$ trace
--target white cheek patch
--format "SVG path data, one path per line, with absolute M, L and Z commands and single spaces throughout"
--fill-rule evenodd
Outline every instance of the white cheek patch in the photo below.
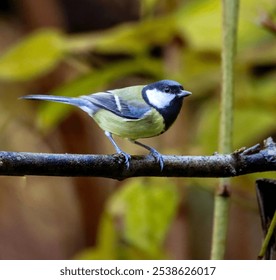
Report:
M 147 96 L 150 104 L 155 107 L 158 108 L 162 109 L 163 108 L 169 106 L 170 103 L 176 96 L 173 94 L 161 92 L 155 89 L 151 90 L 147 90 L 146 93 Z

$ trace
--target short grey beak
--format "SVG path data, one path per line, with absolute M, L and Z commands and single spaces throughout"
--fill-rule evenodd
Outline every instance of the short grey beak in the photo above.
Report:
M 192 94 L 193 93 L 185 90 L 182 90 L 181 93 L 178 94 L 179 97 L 184 97 L 188 96 Z

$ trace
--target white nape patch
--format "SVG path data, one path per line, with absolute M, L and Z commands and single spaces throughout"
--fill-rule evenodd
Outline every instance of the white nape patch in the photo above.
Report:
M 122 107 L 121 106 L 119 97 L 115 94 L 114 95 L 114 96 L 116 104 L 117 107 L 120 112 L 122 111 Z
M 161 109 L 167 107 L 170 103 L 176 96 L 176 95 L 168 93 L 162 92 L 156 89 L 151 89 L 153 90 L 147 90 L 146 93 L 147 96 L 150 104 L 155 107 Z

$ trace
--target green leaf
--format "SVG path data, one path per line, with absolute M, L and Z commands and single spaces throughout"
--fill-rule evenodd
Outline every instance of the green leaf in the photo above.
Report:
M 178 10 L 177 14 L 177 23 L 179 31 L 186 39 L 192 48 L 198 50 L 219 50 L 221 47 L 222 32 L 221 25 L 222 19 L 221 8 L 221 1 L 205 0 L 201 0 L 199 1 L 189 1 Z M 272 32 L 268 32 L 258 24 L 262 15 L 262 12 L 267 11 L 267 14 L 273 14 L 275 7 L 274 1 L 270 0 L 265 3 L 255 0 L 248 1 L 240 1 L 240 10 L 238 32 L 238 48 L 247 51 L 248 47 L 251 47 L 255 45 L 259 45 L 263 42 L 274 39 Z
M 99 33 L 90 33 L 82 35 L 70 36 L 68 39 L 66 47 L 68 52 L 93 51 L 111 54 L 116 53 L 133 54 L 131 55 L 146 53 L 151 46 L 166 44 L 175 36 L 176 33 L 174 16 L 165 16 L 134 23 L 123 24 Z
M 177 208 L 178 202 L 178 194 L 175 186 L 169 179 L 139 179 L 133 180 L 124 185 L 113 197 L 109 202 L 108 208 L 115 221 L 119 221 L 119 231 L 124 241 L 133 246 L 151 255 L 155 255 L 159 252 L 162 252 L 162 247 L 164 240 Z
M 237 98 L 234 114 L 234 130 L 233 135 L 234 139 L 234 149 L 254 144 L 259 141 L 263 140 L 267 133 L 275 128 L 275 104 L 272 94 L 276 95 L 274 90 L 274 93 L 270 87 L 267 92 L 264 84 L 263 89 L 256 90 L 247 92 L 245 87 L 242 87 L 240 83 L 237 86 L 237 93 L 242 92 L 243 96 Z M 218 101 L 210 99 L 201 109 L 201 115 L 198 129 L 199 133 L 196 138 L 197 145 L 200 146 L 203 152 L 209 154 L 217 151 L 218 131 L 219 105 Z M 269 96 L 266 102 L 263 98 Z
M 30 79 L 46 73 L 54 68 L 63 56 L 64 52 L 64 47 L 63 49 L 64 42 L 63 37 L 60 32 L 52 30 L 40 30 L 30 36 L 7 51 L 0 59 L 0 79 L 15 81 L 21 81 Z
M 112 218 L 108 213 L 104 212 L 101 219 L 97 236 L 97 245 L 94 247 L 90 247 L 86 248 L 75 255 L 73 259 L 79 259 L 86 260 L 90 259 L 99 260 L 105 260 L 118 259 L 119 250 L 118 243 L 118 237 L 113 223 Z
M 210 50 L 219 50 L 221 46 L 221 6 L 220 1 L 206 0 L 202 0 L 200 1 L 190 1 L 187 5 L 183 5 L 183 8 L 179 9 L 177 16 L 177 23 L 179 31 L 184 35 L 193 49 L 201 50 L 205 49 Z

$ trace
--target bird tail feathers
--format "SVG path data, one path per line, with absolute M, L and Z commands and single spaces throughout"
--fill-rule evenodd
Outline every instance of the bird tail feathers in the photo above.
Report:
M 20 99 L 35 100 L 39 100 L 56 102 L 68 104 L 78 107 L 86 112 L 91 115 L 95 112 L 96 108 L 95 105 L 87 100 L 81 98 L 75 97 L 54 96 L 55 95 L 28 95 L 20 97 Z

